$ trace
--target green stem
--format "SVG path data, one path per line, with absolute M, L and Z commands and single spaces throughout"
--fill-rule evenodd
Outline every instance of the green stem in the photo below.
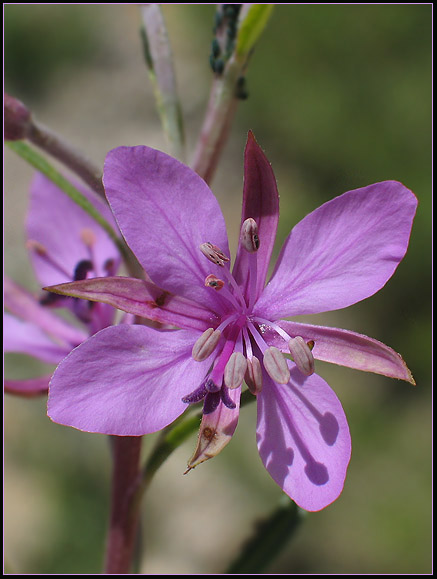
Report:
M 36 169 L 43 174 L 62 190 L 63 192 L 69 196 L 71 200 L 79 206 L 97 222 L 102 227 L 117 246 L 124 257 L 128 258 L 128 251 L 122 239 L 118 237 L 113 229 L 110 225 L 95 208 L 89 200 L 60 173 L 51 165 L 36 151 L 26 143 L 22 141 L 6 141 L 7 146 Z

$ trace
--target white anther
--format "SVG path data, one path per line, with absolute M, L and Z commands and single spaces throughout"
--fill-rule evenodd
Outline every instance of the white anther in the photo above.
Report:
M 214 245 L 209 242 L 205 242 L 200 245 L 200 249 L 205 256 L 213 263 L 222 267 L 224 266 L 225 262 L 229 262 L 230 260 L 218 247 Z
M 262 370 L 261 365 L 258 358 L 254 357 L 251 360 L 247 359 L 247 369 L 245 375 L 245 381 L 248 387 L 252 394 L 256 395 L 260 393 L 262 389 L 263 384 L 262 377 Z
M 229 388 L 233 389 L 238 387 L 242 384 L 247 367 L 247 361 L 244 355 L 240 352 L 233 352 L 228 361 L 225 367 L 224 374 L 224 379 L 225 385 Z
M 288 344 L 290 352 L 295 363 L 300 372 L 305 375 L 308 376 L 314 373 L 314 358 L 311 351 L 314 346 L 314 341 L 309 341 L 307 344 L 301 336 L 298 336 L 289 340 Z
M 211 274 L 206 277 L 205 282 L 205 286 L 210 287 L 218 291 L 224 287 L 225 283 L 224 281 L 218 278 L 215 275 Z
M 215 330 L 212 328 L 208 328 L 198 339 L 195 343 L 192 349 L 192 356 L 195 360 L 200 362 L 204 360 L 213 352 L 216 347 L 221 335 L 220 330 Z
M 241 241 L 242 245 L 249 253 L 253 253 L 257 251 L 260 245 L 260 241 L 258 235 L 258 227 L 256 221 L 252 218 L 247 218 L 243 223 L 241 229 Z
M 265 349 L 263 363 L 265 368 L 270 377 L 276 382 L 282 384 L 288 383 L 290 376 L 290 372 L 285 358 L 280 350 L 273 346 Z

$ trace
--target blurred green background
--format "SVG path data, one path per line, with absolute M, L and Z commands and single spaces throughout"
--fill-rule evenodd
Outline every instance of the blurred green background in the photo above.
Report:
M 347 328 L 375 337 L 402 353 L 418 386 L 320 363 L 317 370 L 337 392 L 348 416 L 354 448 L 343 495 L 323 512 L 307 514 L 298 532 L 267 571 L 274 573 L 349 573 L 426 574 L 431 572 L 431 42 L 432 5 L 278 5 L 252 57 L 247 75 L 249 98 L 240 104 L 227 147 L 212 186 L 224 209 L 232 242 L 236 241 L 242 185 L 242 157 L 247 131 L 251 129 L 273 165 L 282 198 L 277 250 L 293 225 L 314 208 L 342 192 L 385 179 L 397 179 L 414 191 L 420 201 L 409 250 L 393 278 L 377 295 L 346 310 L 304 319 L 317 323 Z M 102 163 L 107 151 L 115 146 L 145 144 L 166 150 L 142 56 L 138 5 L 5 5 L 5 90 L 28 104 L 36 117 Z M 109 493 L 110 456 L 106 438 L 51 424 L 45 414 L 45 401 L 5 397 L 5 549 L 7 573 L 100 573 Z M 282 493 L 261 465 L 255 445 L 255 407 L 244 408 L 234 440 L 219 456 L 183 478 L 182 474 L 195 443 L 195 437 L 178 449 L 157 475 L 143 504 L 142 574 L 223 573 L 257 523 L 278 505 Z M 193 149 L 205 109 L 212 76 L 208 65 L 215 5 L 166 5 L 164 10 L 174 54 L 189 148 Z M 7 150 L 5 154 L 5 273 L 37 292 L 24 245 L 23 222 L 32 170 Z M 25 357 L 6 356 L 6 376 L 24 377 L 43 372 L 40 366 Z M 145 441 L 145 454 L 152 447 L 153 435 Z

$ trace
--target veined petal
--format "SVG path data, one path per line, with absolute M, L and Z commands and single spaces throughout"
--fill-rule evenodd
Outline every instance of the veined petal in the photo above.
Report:
M 48 388 L 51 375 L 23 380 L 14 380 L 4 379 L 4 391 L 11 394 L 23 397 L 33 397 L 46 394 L 48 393 Z
M 318 511 L 332 503 L 342 491 L 351 452 L 351 443 L 348 425 L 341 405 L 335 394 L 324 380 L 315 373 L 305 378 L 295 367 L 291 372 L 291 379 L 289 385 L 277 385 L 265 373 L 263 390 L 257 396 L 258 410 L 257 439 L 259 452 L 264 465 L 277 484 L 302 508 L 309 511 Z
M 372 372 L 399 379 L 415 384 L 414 378 L 401 356 L 391 348 L 379 341 L 364 335 L 347 330 L 294 322 L 281 321 L 277 323 L 291 336 L 302 336 L 305 341 L 314 340 L 315 345 L 312 351 L 314 358 L 320 360 L 367 372 Z M 284 352 L 288 352 L 286 342 L 276 332 L 267 330 L 263 336 L 268 344 L 274 345 Z
M 29 240 L 35 241 L 42 245 L 50 256 L 68 272 L 69 278 L 64 274 L 49 261 L 34 251 L 30 251 L 30 257 L 36 276 L 42 285 L 54 285 L 73 279 L 75 268 L 80 261 L 92 259 L 96 275 L 102 276 L 107 274 L 103 266 L 110 260 L 114 263 L 114 272 L 118 267 L 120 260 L 119 252 L 106 232 L 91 217 L 52 182 L 38 172 L 35 176 L 31 186 L 30 204 L 27 221 L 27 235 Z M 75 185 L 87 198 L 107 221 L 116 228 L 114 219 L 108 206 L 92 192 L 75 183 Z M 84 232 L 88 237 L 92 236 L 93 242 L 91 250 L 84 240 Z
M 210 327 L 214 317 L 212 313 L 188 299 L 173 295 L 159 288 L 152 283 L 134 278 L 120 277 L 106 277 L 104 278 L 93 278 L 49 287 L 44 289 L 55 293 L 104 303 L 132 314 L 165 324 L 170 324 L 186 329 L 193 329 L 204 330 Z
M 260 296 L 265 284 L 269 263 L 275 240 L 279 216 L 279 197 L 275 177 L 270 163 L 255 139 L 252 132 L 249 132 L 245 150 L 244 165 L 244 182 L 242 216 L 241 225 L 247 218 L 253 218 L 258 226 L 258 236 L 260 240 L 260 246 L 256 254 L 257 267 L 256 299 Z M 250 255 L 239 245 L 233 272 L 236 280 L 248 292 L 247 286 Z
M 241 387 L 228 391 L 230 399 L 235 403 L 236 407 L 233 409 L 228 408 L 221 402 L 213 412 L 207 414 L 203 414 L 198 436 L 196 448 L 188 463 L 188 471 L 205 461 L 219 454 L 230 441 L 234 433 L 238 423 L 240 398 L 241 394 Z
M 47 334 L 52 336 L 68 348 L 67 353 L 75 346 L 84 341 L 89 335 L 76 327 L 68 323 L 58 316 L 54 315 L 51 311 L 41 305 L 32 295 L 9 278 L 5 277 L 4 282 L 4 304 L 7 309 L 16 316 L 39 327 Z
M 24 322 L 6 313 L 4 315 L 4 346 L 5 352 L 27 354 L 32 356 L 45 362 L 57 364 L 71 351 L 72 347 L 54 343 L 42 330 L 35 325 L 30 323 Z
M 216 304 L 220 312 L 219 297 L 203 284 L 205 279 L 210 273 L 216 273 L 220 268 L 210 263 L 199 250 L 201 243 L 210 242 L 229 256 L 228 244 L 225 223 L 219 204 L 205 182 L 190 168 L 162 152 L 143 146 L 132 147 L 120 147 L 109 152 L 104 165 L 104 184 L 107 197 L 125 239 L 152 280 L 159 286 L 177 295 L 181 295 L 207 307 Z
M 160 331 L 143 326 L 122 324 L 104 329 L 93 336 L 71 352 L 56 370 L 50 384 L 48 406 L 48 415 L 53 421 L 85 431 L 124 436 L 136 436 L 158 431 L 169 424 L 185 411 L 186 405 L 182 400 L 183 396 L 192 391 L 202 382 L 211 362 L 195 362 L 191 356 L 191 347 L 199 333 L 190 330 Z
M 255 307 L 255 313 L 269 319 L 277 319 L 295 315 L 317 313 L 346 307 L 372 295 L 384 286 L 395 270 L 407 250 L 412 223 L 417 205 L 417 200 L 413 193 L 400 183 L 393 181 L 387 181 L 348 192 L 326 203 L 307 216 L 293 228 L 282 249 L 273 275 Z

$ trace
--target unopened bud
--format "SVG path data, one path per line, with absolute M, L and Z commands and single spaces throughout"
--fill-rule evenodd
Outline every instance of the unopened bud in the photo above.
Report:
M 298 336 L 289 340 L 288 344 L 290 352 L 295 363 L 300 372 L 305 375 L 308 376 L 314 373 L 314 358 L 311 351 L 314 346 L 314 341 L 309 341 L 307 344 L 301 336 Z
M 251 360 L 247 359 L 247 369 L 245 375 L 245 381 L 248 387 L 252 394 L 256 395 L 260 393 L 262 389 L 263 382 L 262 381 L 262 370 L 261 365 L 258 358 L 254 357 Z
M 200 245 L 200 249 L 205 256 L 213 263 L 222 267 L 224 266 L 225 262 L 229 262 L 230 260 L 218 247 L 214 245 L 209 242 L 205 242 Z
M 290 372 L 285 358 L 280 350 L 273 346 L 265 349 L 263 363 L 265 368 L 270 377 L 276 382 L 282 384 L 288 383 L 290 376 Z
M 210 287 L 218 291 L 224 287 L 225 283 L 224 281 L 218 278 L 214 275 L 210 273 L 205 280 L 205 286 Z
M 212 328 L 208 328 L 198 339 L 195 343 L 192 350 L 192 356 L 195 360 L 200 362 L 204 360 L 213 352 L 216 347 L 221 335 L 220 330 L 215 330 Z
M 241 243 L 244 248 L 250 253 L 254 253 L 259 250 L 260 245 L 260 241 L 258 235 L 258 227 L 256 221 L 252 218 L 247 218 L 243 223 L 241 229 Z
M 245 356 L 240 352 L 233 352 L 228 361 L 225 368 L 224 373 L 224 379 L 225 385 L 229 388 L 233 389 L 238 387 L 242 384 L 247 367 L 247 362 Z
M 31 120 L 31 113 L 23 103 L 17 99 L 5 93 L 4 96 L 4 136 L 5 140 L 18 140 L 26 138 L 30 131 L 32 123 Z

